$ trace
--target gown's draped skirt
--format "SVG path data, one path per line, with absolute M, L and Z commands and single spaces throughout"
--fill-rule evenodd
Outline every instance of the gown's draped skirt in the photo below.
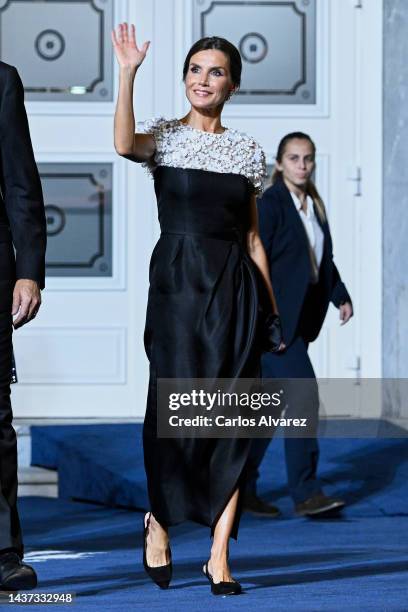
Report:
M 213 527 L 237 487 L 243 482 L 250 441 L 244 438 L 219 439 L 157 438 L 157 378 L 250 378 L 259 376 L 259 343 L 257 339 L 258 286 L 259 275 L 245 248 L 249 208 L 249 185 L 244 176 L 164 167 L 159 167 L 155 173 L 155 185 L 162 233 L 152 255 L 149 275 L 150 283 L 145 334 L 145 349 L 150 362 L 150 379 L 143 435 L 145 464 L 151 510 L 161 524 L 168 526 L 191 520 Z M 231 536 L 237 537 L 239 517 L 238 511 Z

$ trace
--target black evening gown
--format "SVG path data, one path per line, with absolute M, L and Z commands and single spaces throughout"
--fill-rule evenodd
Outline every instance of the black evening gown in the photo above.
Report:
M 244 175 L 163 166 L 156 167 L 154 178 L 161 234 L 152 254 L 149 275 L 150 282 L 145 333 L 145 349 L 150 362 L 150 378 L 143 434 L 145 467 L 152 513 L 162 526 L 171 526 L 189 519 L 213 528 L 237 486 L 241 489 L 251 440 L 245 438 L 225 439 L 170 439 L 157 437 L 157 412 L 156 395 L 158 378 L 251 378 L 259 376 L 260 356 L 257 325 L 259 273 L 246 250 L 246 233 L 248 229 L 251 183 Z M 231 536 L 237 538 L 240 511 L 240 502 Z

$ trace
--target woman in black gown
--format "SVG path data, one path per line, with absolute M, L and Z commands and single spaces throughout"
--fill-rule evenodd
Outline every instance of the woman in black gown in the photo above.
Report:
M 139 49 L 136 44 L 134 27 L 121 24 L 111 37 L 120 67 L 120 85 L 115 120 L 115 148 L 120 155 L 143 164 L 153 176 L 162 233 L 154 249 L 150 265 L 150 283 L 145 334 L 145 349 L 150 362 L 150 380 L 143 434 L 145 463 L 151 511 L 144 518 L 145 547 L 143 564 L 151 578 L 164 589 L 168 586 L 171 576 L 171 556 L 168 537 L 168 527 L 189 519 L 211 527 L 213 538 L 210 560 L 203 567 L 214 594 L 235 594 L 241 591 L 239 583 L 232 579 L 228 564 L 228 537 L 236 538 L 240 513 L 239 496 L 250 445 L 249 439 L 169 439 L 157 437 L 157 380 L 161 378 L 219 378 L 256 377 L 259 373 L 258 276 L 266 287 L 271 312 L 277 313 L 265 255 L 258 233 L 255 195 L 262 192 L 265 165 L 263 151 L 252 138 L 238 131 L 222 127 L 220 116 L 224 103 L 240 85 L 241 60 L 238 50 L 226 40 L 216 37 L 203 39 L 194 44 L 185 60 L 183 75 L 191 111 L 182 119 L 158 119 L 147 122 L 136 134 L 132 102 L 135 75 L 145 57 L 149 42 Z

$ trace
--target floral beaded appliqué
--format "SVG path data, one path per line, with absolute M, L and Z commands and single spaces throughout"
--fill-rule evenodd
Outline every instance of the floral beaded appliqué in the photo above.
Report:
M 262 193 L 266 173 L 265 156 L 263 150 L 255 140 L 246 134 L 233 129 L 227 129 L 221 134 L 208 133 L 183 124 L 177 119 L 168 120 L 163 118 L 149 120 L 138 126 L 139 131 L 153 134 L 156 144 L 156 150 L 153 160 L 142 164 L 152 176 L 157 166 L 168 166 L 181 168 L 198 169 L 217 172 L 239 174 L 245 176 L 251 183 L 257 196 Z

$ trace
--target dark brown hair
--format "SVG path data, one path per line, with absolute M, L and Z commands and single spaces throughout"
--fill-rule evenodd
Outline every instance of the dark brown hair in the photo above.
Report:
M 284 136 L 279 143 L 276 155 L 276 161 L 281 162 L 287 145 L 290 141 L 295 139 L 306 140 L 311 144 L 314 157 L 316 153 L 316 147 L 313 141 L 309 135 L 302 132 L 293 132 Z M 324 203 L 313 181 L 310 178 L 307 185 L 306 191 L 313 201 L 319 216 L 322 222 L 326 220 L 326 213 Z M 277 180 L 282 179 L 282 172 L 278 170 L 276 166 L 275 166 L 272 173 L 271 182 L 273 185 Z
M 183 80 L 184 82 L 189 68 L 191 57 L 195 54 L 201 51 L 213 49 L 221 51 L 228 57 L 230 69 L 231 79 L 235 87 L 238 89 L 241 82 L 242 62 L 240 54 L 237 48 L 227 40 L 218 36 L 206 37 L 195 42 L 189 51 L 185 59 L 183 69 Z

